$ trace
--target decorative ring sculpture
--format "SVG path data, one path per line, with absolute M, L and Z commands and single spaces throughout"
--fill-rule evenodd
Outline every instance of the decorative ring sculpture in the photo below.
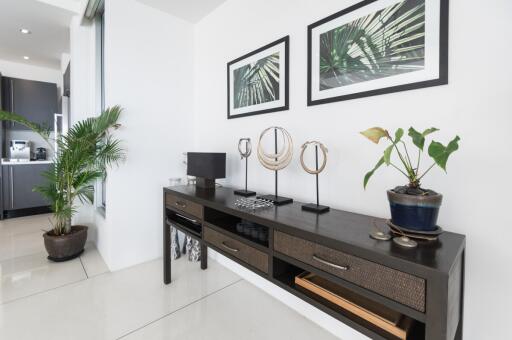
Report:
M 249 138 L 241 138 L 239 141 L 238 146 L 238 150 L 240 154 L 242 159 L 247 158 L 252 154 L 252 148 L 251 139 Z M 245 151 L 242 150 L 242 143 L 245 142 Z
M 301 150 L 300 160 L 302 167 L 307 173 L 312 174 L 317 174 L 321 173 L 324 169 L 326 165 L 327 161 L 327 156 L 328 150 L 321 142 L 315 141 L 308 141 L 302 145 Z M 312 170 L 307 167 L 304 161 L 304 155 L 305 151 L 310 144 L 317 146 L 321 149 L 323 155 L 323 159 L 322 164 L 318 170 Z
M 259 138 L 258 147 L 257 152 L 260 163 L 267 169 L 276 171 L 281 170 L 288 166 L 292 159 L 293 155 L 293 142 L 291 136 L 288 131 L 283 128 L 279 127 L 269 127 L 262 132 Z M 283 144 L 280 150 L 276 153 L 266 153 L 263 148 L 262 143 L 263 138 L 270 130 L 276 130 L 280 132 L 283 140 Z

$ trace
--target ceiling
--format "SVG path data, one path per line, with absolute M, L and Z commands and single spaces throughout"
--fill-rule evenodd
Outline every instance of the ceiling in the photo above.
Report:
M 88 0 L 0 0 L 0 59 L 21 63 L 58 69 L 60 68 L 60 61 L 62 53 L 69 53 L 69 25 L 72 17 L 82 12 Z M 193 23 L 197 22 L 227 0 L 136 0 L 142 3 Z M 20 34 L 20 28 L 28 28 L 32 34 Z M 23 56 L 28 56 L 30 60 L 25 60 Z
M 78 13 L 84 0 L 0 0 L 0 59 L 33 65 L 59 69 L 60 65 L 61 53 L 69 53 L 69 26 L 72 16 Z M 20 28 L 28 28 L 32 34 L 20 34 Z M 30 60 L 24 60 L 23 56 L 29 56 Z
M 151 7 L 158 9 L 195 24 L 227 0 L 136 0 Z

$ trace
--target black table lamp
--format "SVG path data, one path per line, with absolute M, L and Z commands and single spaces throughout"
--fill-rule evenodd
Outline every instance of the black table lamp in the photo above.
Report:
M 226 170 L 226 153 L 211 153 L 189 152 L 187 155 L 187 175 L 196 177 L 196 187 L 207 189 L 215 189 L 215 180 L 218 178 L 225 178 Z

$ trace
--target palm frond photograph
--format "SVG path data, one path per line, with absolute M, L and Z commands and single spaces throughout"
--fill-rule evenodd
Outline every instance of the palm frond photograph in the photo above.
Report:
M 322 34 L 320 38 L 320 90 L 333 88 L 419 70 L 424 68 L 425 28 L 425 0 L 405 0 Z
M 228 76 L 228 119 L 237 118 L 253 115 L 288 110 L 288 68 L 289 36 L 280 39 L 242 56 L 232 61 L 227 64 Z
M 252 64 L 245 65 L 233 71 L 234 73 L 235 108 L 243 107 L 274 101 L 279 99 L 279 61 L 280 57 L 278 52 L 261 59 Z
M 448 84 L 448 5 L 445 0 L 365 0 L 308 26 L 308 106 L 338 101 L 441 85 Z

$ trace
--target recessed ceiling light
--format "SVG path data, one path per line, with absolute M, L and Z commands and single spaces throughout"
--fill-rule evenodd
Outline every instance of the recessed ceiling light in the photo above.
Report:
M 23 59 L 28 60 L 31 58 L 28 56 L 23 56 Z
M 22 34 L 31 34 L 31 31 L 30 30 L 25 28 L 21 28 L 20 31 Z

